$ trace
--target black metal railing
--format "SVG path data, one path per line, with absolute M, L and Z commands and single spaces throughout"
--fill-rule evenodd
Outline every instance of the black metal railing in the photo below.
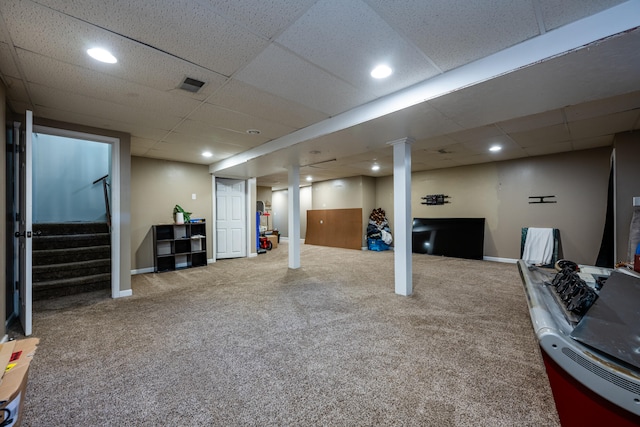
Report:
M 94 185 L 101 181 L 102 181 L 103 187 L 104 196 L 106 213 L 106 219 L 108 227 L 111 228 L 111 216 L 108 190 L 109 184 L 106 179 L 110 176 L 108 174 L 94 181 L 93 184 Z

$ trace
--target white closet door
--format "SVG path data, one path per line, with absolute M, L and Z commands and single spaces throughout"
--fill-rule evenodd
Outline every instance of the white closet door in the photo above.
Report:
M 216 179 L 216 258 L 220 259 L 225 258 L 229 258 L 246 257 L 247 252 L 246 243 L 246 206 L 245 181 L 241 180 L 223 179 Z

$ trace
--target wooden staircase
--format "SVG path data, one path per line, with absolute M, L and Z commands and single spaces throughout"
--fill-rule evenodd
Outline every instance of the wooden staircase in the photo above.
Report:
M 32 275 L 33 300 L 43 299 L 103 289 L 109 289 L 111 285 L 111 253 L 109 228 L 106 222 L 97 223 L 63 223 L 33 224 L 34 232 L 32 258 L 33 262 Z

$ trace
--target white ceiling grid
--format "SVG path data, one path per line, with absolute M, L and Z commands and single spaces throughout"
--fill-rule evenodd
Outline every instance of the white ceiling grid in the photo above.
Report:
M 447 167 L 610 145 L 615 133 L 639 128 L 640 99 L 640 32 L 631 26 L 619 35 L 507 73 L 382 116 L 323 132 L 324 123 L 429 81 L 459 70 L 472 62 L 563 28 L 581 19 L 623 9 L 628 17 L 640 16 L 640 0 L 476 0 L 190 0 L 87 1 L 81 0 L 3 0 L 0 4 L 0 77 L 7 88 L 9 108 L 19 115 L 31 108 L 35 116 L 131 133 L 133 155 L 205 164 L 222 161 L 262 147 L 259 156 L 224 171 L 230 176 L 257 176 L 260 186 L 286 180 L 286 166 L 336 158 L 333 162 L 303 169 L 325 179 L 363 174 L 377 176 L 391 173 L 391 150 L 385 142 L 407 136 L 415 138 L 413 170 Z M 120 62 L 111 65 L 94 62 L 84 52 L 97 44 L 112 50 Z M 379 62 L 387 62 L 395 71 L 389 79 L 372 81 L 367 73 Z M 206 82 L 198 93 L 190 93 L 177 88 L 186 76 Z M 501 142 L 505 147 L 500 154 L 487 154 L 488 144 Z M 310 141 L 296 141 L 297 133 L 313 126 Z M 282 139 L 288 140 L 286 149 L 270 150 Z M 383 168 L 378 172 L 369 171 L 374 158 Z M 209 160 L 199 155 L 206 149 L 214 154 Z M 248 135 L 247 129 L 260 129 L 260 135 Z

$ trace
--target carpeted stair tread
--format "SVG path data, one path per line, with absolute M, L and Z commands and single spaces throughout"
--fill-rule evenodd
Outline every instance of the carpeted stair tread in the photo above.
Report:
M 39 282 L 57 279 L 72 279 L 77 277 L 105 273 L 109 273 L 111 269 L 111 264 L 110 259 L 95 259 L 97 260 L 79 261 L 67 263 L 36 266 L 32 267 L 33 277 L 33 282 Z
M 43 223 L 33 224 L 33 228 L 34 232 L 40 231 L 43 236 L 50 235 L 84 234 L 105 233 L 109 233 L 109 228 L 105 222 L 78 222 L 76 223 Z
M 71 279 L 53 280 L 45 281 L 32 284 L 34 292 L 38 289 L 45 288 L 56 288 L 68 286 L 77 286 L 89 284 L 96 282 L 108 281 L 110 282 L 111 277 L 110 273 L 103 273 L 94 275 L 79 277 Z
M 48 264 L 61 264 L 70 259 L 77 261 L 83 261 L 95 259 L 101 259 L 110 258 L 111 254 L 111 249 L 110 245 L 100 245 L 98 246 L 92 246 L 68 248 L 48 249 L 33 250 L 32 255 L 34 262 L 41 265 Z
M 83 247 L 91 245 L 105 245 L 110 244 L 110 237 L 109 233 L 86 233 L 82 234 L 49 235 L 34 236 L 33 243 L 34 250 L 59 249 Z

